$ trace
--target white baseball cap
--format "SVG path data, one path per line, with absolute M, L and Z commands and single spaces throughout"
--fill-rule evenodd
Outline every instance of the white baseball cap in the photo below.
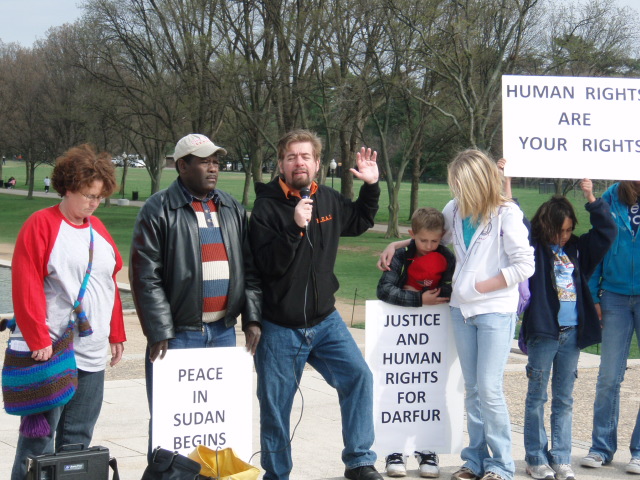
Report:
M 219 151 L 223 155 L 227 155 L 227 151 L 223 148 L 215 145 L 209 138 L 204 135 L 198 134 L 190 134 L 180 139 L 177 143 L 173 157 L 175 161 L 186 156 L 191 154 L 201 158 L 205 158 Z

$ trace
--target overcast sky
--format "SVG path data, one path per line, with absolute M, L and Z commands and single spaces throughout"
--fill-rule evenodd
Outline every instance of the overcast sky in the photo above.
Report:
M 47 30 L 51 27 L 73 22 L 81 16 L 83 12 L 77 5 L 82 2 L 78 0 L 0 0 L 0 38 L 4 43 L 17 42 L 26 47 L 31 47 L 36 40 L 45 38 Z M 619 5 L 632 7 L 640 12 L 640 0 L 616 0 Z

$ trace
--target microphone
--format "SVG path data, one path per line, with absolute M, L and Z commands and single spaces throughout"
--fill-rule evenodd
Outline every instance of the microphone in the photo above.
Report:
M 300 189 L 300 195 L 301 199 L 309 199 L 311 194 L 310 188 L 308 187 L 302 187 L 304 188 Z M 308 227 L 309 222 L 307 220 L 305 223 L 305 228 L 309 228 Z

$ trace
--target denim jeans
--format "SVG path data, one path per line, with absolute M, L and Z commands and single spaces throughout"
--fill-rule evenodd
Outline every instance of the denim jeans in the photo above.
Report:
M 495 313 L 481 314 L 464 319 L 459 308 L 451 307 L 451 318 L 465 386 L 465 406 L 467 414 L 467 426 L 469 437 L 469 446 L 462 450 L 461 457 L 464 461 L 464 466 L 470 469 L 478 476 L 491 472 L 498 474 L 506 480 L 512 480 L 515 470 L 515 466 L 511 452 L 511 428 L 509 415 L 503 390 L 503 376 L 515 329 L 516 313 Z
M 601 359 L 597 382 L 594 409 L 591 452 L 599 454 L 607 464 L 611 462 L 617 449 L 617 429 L 619 416 L 620 386 L 624 378 L 632 337 L 635 329 L 637 338 L 640 338 L 640 296 L 621 295 L 605 291 L 600 300 L 603 328 L 602 332 Z M 631 438 L 630 449 L 632 458 L 640 458 L 640 411 Z
M 203 323 L 204 329 L 202 330 L 175 332 L 175 338 L 168 340 L 168 349 L 212 348 L 219 347 L 232 347 L 236 346 L 236 335 L 234 326 L 226 327 L 224 320 L 220 320 L 215 322 Z M 149 359 L 150 353 L 150 349 L 147 345 L 145 356 L 145 370 L 146 390 L 150 416 L 149 423 L 148 460 L 150 464 L 153 450 L 152 439 L 152 423 L 151 419 L 152 413 L 153 367 L 152 369 L 152 363 Z M 157 358 L 156 361 L 162 361 Z
M 62 445 L 81 444 L 86 448 L 90 446 L 94 428 L 101 410 L 104 390 L 104 370 L 96 372 L 89 372 L 78 370 L 78 388 L 71 400 L 65 406 L 56 408 L 45 413 L 45 417 L 50 425 L 51 432 L 48 436 L 36 438 L 29 438 L 19 435 L 15 458 L 11 476 L 11 480 L 24 480 L 26 473 L 26 459 L 28 455 L 35 456 L 54 452 L 54 444 L 56 452 Z
M 337 390 L 341 412 L 344 447 L 341 460 L 349 468 L 375 464 L 376 455 L 370 448 L 374 440 L 373 413 L 373 382 L 372 375 L 359 349 L 338 312 L 334 311 L 319 324 L 310 328 L 294 329 L 279 326 L 269 321 L 263 321 L 261 339 L 256 352 L 255 361 L 258 380 L 257 391 L 260 407 L 261 466 L 265 471 L 264 480 L 287 480 L 292 469 L 290 434 L 290 417 L 293 402 L 305 364 L 308 363 L 323 376 L 327 383 Z
M 560 332 L 558 340 L 536 335 L 527 342 L 528 356 L 527 372 L 528 386 L 525 408 L 524 442 L 526 454 L 525 459 L 528 465 L 557 464 L 571 464 L 571 456 L 573 399 L 572 394 L 575 380 L 577 376 L 577 368 L 580 351 L 577 344 L 577 327 Z M 551 414 L 551 451 L 548 447 L 548 439 L 545 428 L 544 406 L 547 400 L 547 387 L 553 366 Z

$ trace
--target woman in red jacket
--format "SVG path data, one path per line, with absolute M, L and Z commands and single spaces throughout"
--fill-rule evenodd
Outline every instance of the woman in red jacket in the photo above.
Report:
M 100 220 L 92 216 L 102 200 L 112 194 L 116 186 L 114 168 L 107 153 L 98 154 L 87 144 L 70 149 L 57 159 L 52 176 L 52 186 L 62 198 L 60 204 L 36 212 L 27 219 L 18 236 L 12 261 L 12 295 L 16 325 L 8 344 L 12 350 L 29 351 L 35 361 L 47 361 L 53 354 L 52 342 L 63 335 L 71 318 L 75 320 L 74 352 L 78 369 L 78 385 L 75 394 L 66 405 L 56 407 L 44 413 L 49 433 L 43 436 L 35 436 L 42 432 L 20 432 L 11 480 L 23 480 L 26 475 L 26 459 L 28 455 L 42 455 L 67 444 L 81 444 L 89 448 L 94 427 L 100 412 L 103 397 L 106 357 L 111 354 L 111 367 L 118 363 L 123 353 L 125 337 L 122 307 L 115 276 L 122 266 L 122 259 L 113 240 Z M 90 328 L 80 333 L 77 326 L 85 316 Z M 88 284 L 83 284 L 89 270 Z M 77 300 L 81 306 L 75 309 Z

